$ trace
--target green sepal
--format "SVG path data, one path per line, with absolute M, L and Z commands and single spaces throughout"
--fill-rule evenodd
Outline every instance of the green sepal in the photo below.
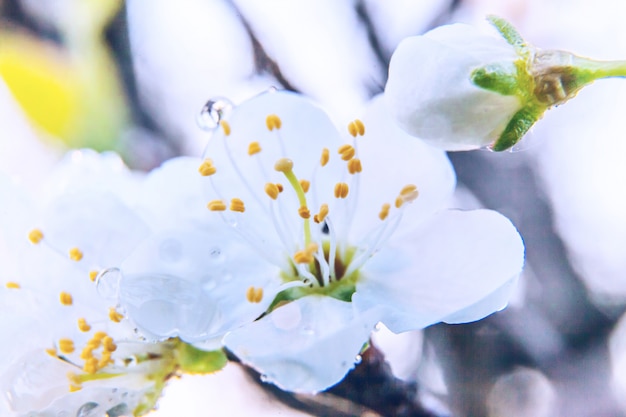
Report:
M 472 71 L 470 78 L 474 84 L 481 88 L 498 93 L 505 96 L 517 95 L 519 91 L 518 78 L 518 68 L 514 63 L 504 64 L 497 63 L 488 65 L 476 69 Z
M 522 138 L 534 124 L 535 122 L 539 120 L 545 109 L 538 109 L 535 107 L 524 107 L 514 115 L 509 122 L 501 135 L 494 143 L 491 148 L 492 150 L 497 152 L 504 151 L 509 149 L 519 142 Z
M 215 372 L 223 369 L 226 365 L 228 360 L 226 355 L 223 350 L 207 351 L 202 350 L 181 341 L 178 347 L 178 363 L 182 372 L 193 374 L 206 374 Z
M 526 42 L 514 26 L 504 19 L 500 17 L 493 15 L 489 15 L 487 19 L 498 31 L 503 37 L 507 42 L 519 51 L 525 51 L 528 46 Z

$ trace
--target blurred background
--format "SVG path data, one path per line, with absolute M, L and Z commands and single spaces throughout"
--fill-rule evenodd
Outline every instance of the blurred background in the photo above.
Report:
M 355 118 L 370 98 L 383 91 L 389 58 L 401 39 L 453 21 L 483 24 L 488 13 L 509 19 L 531 44 L 547 49 L 563 49 L 596 59 L 626 59 L 626 4 L 621 0 L 269 0 L 126 0 L 0 0 L 0 168 L 29 187 L 69 148 L 84 147 L 117 150 L 133 169 L 147 170 L 172 157 L 183 154 L 199 155 L 208 135 L 197 124 L 198 113 L 209 98 L 227 97 L 236 104 L 271 87 L 298 91 L 320 102 L 340 124 Z M 489 207 L 511 218 L 525 240 L 527 259 L 520 288 L 508 308 L 477 323 L 462 325 L 437 325 L 418 332 L 394 336 L 382 329 L 373 335 L 380 353 L 363 361 L 387 379 L 382 384 L 358 370 L 332 392 L 314 397 L 289 395 L 257 382 L 254 375 L 233 363 L 217 375 L 183 377 L 172 382 L 153 417 L 221 415 L 238 416 L 360 416 L 395 415 L 410 416 L 535 417 L 554 416 L 583 417 L 626 416 L 626 190 L 626 79 L 597 81 L 569 103 L 548 112 L 514 152 L 499 154 L 482 151 L 449 154 L 458 175 L 459 189 L 453 205 L 464 208 Z M 358 393 L 369 386 L 377 388 L 366 401 Z M 408 404 L 421 403 L 425 410 Z

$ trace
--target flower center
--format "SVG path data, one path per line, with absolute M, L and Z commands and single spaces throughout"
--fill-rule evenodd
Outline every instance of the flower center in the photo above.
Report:
M 238 110 L 219 122 L 221 129 L 217 130 L 207 146 L 199 171 L 208 181 L 211 199 L 207 206 L 209 210 L 219 216 L 264 257 L 281 268 L 281 277 L 286 287 L 301 291 L 331 293 L 339 287 L 354 287 L 359 269 L 391 235 L 397 226 L 405 204 L 416 199 L 418 195 L 417 187 L 411 184 L 403 186 L 394 202 L 383 202 L 380 209 L 372 219 L 372 226 L 364 241 L 357 245 L 348 243 L 351 224 L 358 207 L 360 176 L 364 167 L 359 157 L 358 142 L 365 133 L 365 126 L 361 120 L 355 120 L 347 125 L 351 143 L 345 143 L 327 119 L 312 126 L 298 125 L 299 117 L 294 121 L 295 110 L 283 118 L 274 113 L 260 115 Z M 246 295 L 249 302 L 259 302 L 258 290 L 252 286 Z M 319 138 L 309 132 L 320 130 Z M 327 130 L 323 123 L 330 125 L 333 131 Z M 259 129 L 264 121 L 265 129 Z

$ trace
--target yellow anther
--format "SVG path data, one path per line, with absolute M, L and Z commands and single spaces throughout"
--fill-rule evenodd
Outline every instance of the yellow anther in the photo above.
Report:
M 45 349 L 45 352 L 49 354 L 50 356 L 57 357 L 58 355 L 56 349 L 52 348 L 47 348 L 49 349 Z
M 384 203 L 378 216 L 380 220 L 385 220 L 388 216 L 390 208 L 390 204 L 386 203 Z
M 314 215 L 314 222 L 319 223 L 323 222 L 329 211 L 328 205 L 326 204 L 322 204 L 320 208 L 320 210 L 318 214 Z
M 203 176 L 210 176 L 216 173 L 216 169 L 211 159 L 205 159 L 201 164 L 198 169 L 199 173 Z
M 82 386 L 78 385 L 76 385 L 70 384 L 69 387 L 69 393 L 76 392 L 82 389 Z
M 94 333 L 91 340 L 94 341 L 100 341 L 104 338 L 108 336 L 106 332 L 102 331 L 99 331 Z M 111 306 L 110 310 L 114 310 L 113 306 L 112 308 Z
M 317 252 L 317 251 L 319 247 L 316 243 L 312 242 L 308 244 L 305 250 L 308 253 L 312 255 Z
M 278 192 L 281 193 L 283 192 L 284 188 L 282 184 L 280 183 L 276 183 L 276 187 L 278 188 Z
M 85 363 L 83 367 L 83 371 L 89 374 L 95 374 L 98 370 L 98 359 L 94 357 L 85 360 Z
M 277 198 L 280 191 L 277 185 L 273 183 L 266 183 L 264 190 L 269 197 L 275 200 Z
M 307 264 L 313 262 L 314 258 L 313 255 L 303 250 L 304 251 L 299 251 L 294 254 L 294 261 L 299 264 Z
M 6 284 L 6 288 L 11 289 L 20 289 L 21 287 L 19 283 L 13 282 L 7 282 Z
M 42 241 L 44 237 L 43 232 L 39 229 L 34 229 L 29 232 L 28 237 L 29 241 L 33 244 L 37 244 L 41 242 Z
M 405 202 L 412 202 L 418 197 L 419 193 L 416 186 L 412 184 L 409 184 L 402 188 L 400 192 L 400 196 L 402 197 Z
M 75 348 L 74 343 L 71 339 L 60 339 L 58 345 L 59 349 L 62 353 L 69 354 L 73 352 L 74 352 Z
M 363 123 L 360 119 L 355 119 L 355 120 L 349 123 L 348 128 L 349 133 L 354 137 L 358 135 L 363 136 L 365 132 L 365 128 Z
M 341 182 L 340 182 L 335 185 L 334 192 L 334 194 L 336 198 L 346 198 L 349 192 L 349 188 L 348 184 Z
M 271 114 L 267 116 L 266 121 L 266 125 L 269 131 L 271 131 L 274 129 L 280 129 L 282 125 L 282 122 L 280 118 L 275 114 Z
M 99 361 L 98 362 L 98 368 L 101 369 L 110 364 L 114 363 L 114 362 L 111 358 L 111 352 L 107 351 L 103 352 L 101 357 Z
M 350 144 L 346 144 L 339 147 L 338 152 L 340 155 L 341 153 L 341 159 L 345 161 L 349 161 L 351 159 L 355 156 L 356 151 L 353 146 L 349 145 Z
M 395 200 L 395 206 L 396 208 L 400 208 L 404 203 L 404 198 L 402 196 L 398 196 Z
M 226 206 L 223 201 L 219 200 L 212 200 L 207 204 L 207 208 L 211 211 L 224 211 L 226 210 Z
M 124 317 L 121 313 L 117 312 L 115 308 L 114 307 L 110 307 L 109 312 L 109 316 L 110 320 L 114 322 L 119 323 Z
M 114 342 L 113 340 L 110 336 L 106 336 L 102 341 L 104 351 L 110 352 L 114 352 L 117 348 L 117 346 Z
M 83 318 L 79 318 L 78 321 L 78 326 L 79 330 L 83 332 L 88 332 L 90 329 L 91 331 L 91 326 L 85 321 L 87 320 Z
M 89 272 L 89 277 L 90 281 L 95 282 L 96 279 L 98 275 L 98 271 L 94 270 L 93 270 Z
M 222 128 L 226 136 L 229 136 L 231 132 L 231 128 L 228 122 L 224 120 L 222 120 L 221 122 L 220 120 L 220 125 Z
M 254 141 L 256 142 L 251 142 L 248 147 L 248 155 L 252 156 L 253 155 L 258 153 L 261 152 L 262 149 L 259 143 L 259 142 Z
M 233 211 L 242 213 L 245 211 L 245 207 L 243 202 L 241 199 L 237 198 L 232 198 L 230 204 L 230 210 Z
M 80 385 L 82 384 L 82 380 L 81 376 L 73 372 L 68 372 L 66 375 L 68 379 L 72 384 L 76 385 Z
M 94 348 L 88 344 L 81 352 L 80 357 L 81 359 L 85 360 L 89 359 L 93 357 L 93 350 Z
M 287 158 L 280 158 L 275 164 L 274 169 L 279 172 L 288 173 L 286 172 L 291 172 L 293 167 L 293 161 Z
M 61 304 L 66 305 L 64 306 L 69 306 L 73 304 L 73 300 L 72 295 L 66 292 L 61 292 L 60 295 L 60 300 Z
M 304 193 L 307 193 L 310 187 L 310 181 L 302 179 L 299 181 L 301 186 Z
M 69 258 L 74 261 L 78 262 L 79 261 L 83 258 L 83 254 L 81 250 L 76 247 L 69 249 Z
M 320 163 L 322 167 L 326 165 L 328 162 L 330 157 L 330 153 L 328 149 L 327 148 L 323 148 L 322 153 L 320 160 Z
M 349 173 L 352 174 L 358 173 L 362 172 L 362 167 L 361 160 L 357 158 L 354 158 L 349 160 L 347 165 Z
M 309 209 L 305 206 L 301 206 L 298 210 L 299 215 L 304 219 L 309 219 L 310 217 L 310 213 Z
M 262 301 L 263 297 L 263 288 L 259 287 L 258 289 L 252 286 L 248 288 L 246 292 L 246 296 L 247 300 L 251 303 L 258 303 Z

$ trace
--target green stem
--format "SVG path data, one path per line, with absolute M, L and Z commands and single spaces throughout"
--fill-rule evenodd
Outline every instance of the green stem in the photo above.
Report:
M 295 191 L 299 200 L 300 206 L 307 207 L 307 203 L 305 194 L 300 183 L 295 175 L 292 170 L 283 172 L 292 187 Z M 305 248 L 311 243 L 310 219 L 304 219 L 304 228 Z

